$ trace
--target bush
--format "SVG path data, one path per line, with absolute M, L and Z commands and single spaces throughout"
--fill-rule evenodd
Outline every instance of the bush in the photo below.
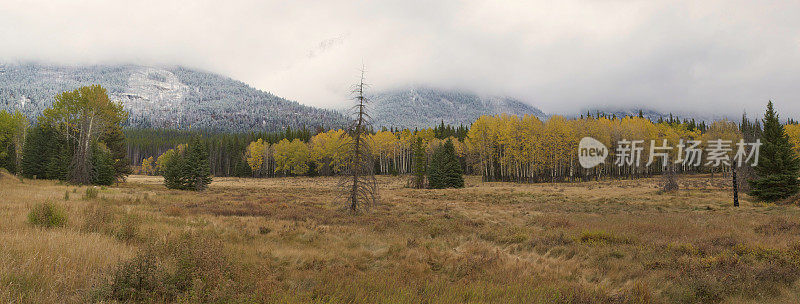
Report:
M 144 302 L 173 301 L 177 293 L 174 286 L 166 283 L 170 281 L 170 275 L 166 270 L 162 262 L 156 257 L 152 251 L 147 251 L 138 255 L 130 261 L 122 264 L 115 270 L 111 284 L 108 291 L 108 297 L 117 301 Z
M 113 211 L 109 206 L 100 203 L 96 203 L 88 206 L 85 210 L 85 218 L 82 229 L 87 232 L 94 232 L 107 233 L 111 230 L 109 227 L 115 220 L 115 215 Z
M 122 241 L 128 242 L 134 240 L 139 234 L 140 219 L 134 214 L 126 214 L 122 216 L 116 229 L 115 234 L 116 238 Z
M 46 228 L 61 227 L 65 226 L 67 221 L 67 216 L 65 211 L 61 207 L 49 202 L 46 202 L 35 205 L 28 215 L 28 222 L 33 225 Z
M 241 286 L 235 282 L 241 281 L 236 277 L 237 273 L 228 262 L 227 258 L 223 255 L 222 244 L 205 236 L 187 233 L 175 238 L 170 238 L 158 243 L 151 243 L 133 259 L 118 266 L 105 290 L 105 296 L 110 299 L 122 302 L 176 302 L 199 303 L 217 302 L 222 303 L 237 302 L 236 297 L 242 294 Z
M 93 187 L 88 187 L 85 192 L 84 199 L 94 199 L 98 197 L 99 191 L 98 189 Z
M 89 206 L 85 210 L 85 220 L 82 229 L 87 232 L 92 232 L 101 233 L 112 236 L 121 241 L 128 242 L 135 241 L 139 235 L 139 229 L 141 221 L 137 215 L 132 213 L 126 213 L 122 214 L 115 211 L 113 207 L 99 202 Z

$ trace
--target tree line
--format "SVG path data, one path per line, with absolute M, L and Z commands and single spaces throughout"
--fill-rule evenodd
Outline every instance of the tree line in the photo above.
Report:
M 555 115 L 544 121 L 534 116 L 495 115 L 479 117 L 470 127 L 441 124 L 432 128 L 411 130 L 392 128 L 377 131 L 363 127 L 363 146 L 376 174 L 413 174 L 416 187 L 442 176 L 436 170 L 457 166 L 460 172 L 480 175 L 487 181 L 550 182 L 613 178 L 633 178 L 660 174 L 666 169 L 682 172 L 728 173 L 732 168 L 730 164 L 719 166 L 656 163 L 652 166 L 618 166 L 612 161 L 615 157 L 614 143 L 624 139 L 664 142 L 673 147 L 684 141 L 722 139 L 731 141 L 763 139 L 782 144 L 765 143 L 766 154 L 779 158 L 788 157 L 773 146 L 787 147 L 792 157 L 800 154 L 800 126 L 791 120 L 786 124 L 780 123 L 770 104 L 763 129 L 760 120 L 750 120 L 744 115 L 739 123 L 723 120 L 707 123 L 669 118 L 655 121 L 639 116 L 616 117 L 599 114 L 570 119 Z M 109 184 L 122 179 L 131 172 L 131 165 L 142 173 L 168 175 L 191 167 L 170 172 L 169 163 L 178 155 L 194 161 L 204 161 L 211 175 L 254 177 L 336 175 L 344 173 L 351 156 L 344 147 L 352 146 L 354 138 L 351 131 L 300 128 L 295 130 L 289 127 L 280 132 L 225 133 L 160 129 L 122 129 L 122 123 L 128 117 L 121 104 L 110 101 L 106 90 L 99 86 L 88 86 L 56 95 L 53 104 L 42 112 L 32 127 L 21 112 L 0 111 L 0 165 L 10 171 L 31 178 L 59 179 L 78 184 Z M 591 169 L 583 169 L 576 158 L 579 139 L 589 136 L 598 140 L 610 148 L 607 162 Z M 442 157 L 436 152 L 444 145 L 455 157 Z M 645 147 L 640 158 L 648 159 L 652 150 Z M 748 172 L 744 175 L 764 176 L 764 172 Z M 676 157 L 674 148 L 668 152 L 671 160 Z M 204 179 L 192 184 L 208 184 Z M 788 158 L 783 164 L 792 164 Z M 190 150 L 185 144 L 191 142 Z
M 77 184 L 90 184 L 109 185 L 124 178 L 131 170 L 125 147 L 125 136 L 122 129 L 122 122 L 127 118 L 127 114 L 123 109 L 121 104 L 110 101 L 106 90 L 99 85 L 95 85 L 64 92 L 55 96 L 54 102 L 36 118 L 37 124 L 30 126 L 27 118 L 19 112 L 10 113 L 5 110 L 0 113 L 0 141 L 3 167 L 11 172 L 30 178 L 58 179 Z
M 743 136 L 735 122 L 724 120 L 716 121 L 701 128 L 692 121 L 675 120 L 655 122 L 643 117 L 629 116 L 620 118 L 601 115 L 570 119 L 556 115 L 543 122 L 534 116 L 522 116 L 496 115 L 480 117 L 471 127 L 466 142 L 466 162 L 488 181 L 551 182 L 597 179 L 605 177 L 622 178 L 642 177 L 662 173 L 668 166 L 662 166 L 661 159 L 654 166 L 619 166 L 614 164 L 616 143 L 622 140 L 644 140 L 645 146 L 640 158 L 647 161 L 650 155 L 649 143 L 652 139 L 661 144 L 665 139 L 670 147 L 676 147 L 681 141 L 723 139 L 735 142 Z M 604 164 L 590 169 L 584 169 L 579 164 L 577 151 L 579 142 L 583 137 L 593 137 L 608 147 L 609 154 Z M 681 172 L 726 171 L 730 168 L 716 168 L 680 165 L 673 168 Z M 669 158 L 674 160 L 677 151 L 672 149 Z M 744 116 L 743 123 L 749 121 Z
M 137 172 L 152 175 L 160 174 L 158 158 L 168 151 L 195 138 L 208 149 L 211 172 L 215 176 L 260 177 L 272 177 L 286 175 L 334 175 L 341 171 L 342 160 L 345 155 L 335 152 L 348 142 L 341 139 L 344 130 L 325 130 L 321 128 L 310 129 L 305 127 L 294 129 L 287 127 L 284 131 L 276 132 L 225 133 L 199 130 L 194 131 L 167 129 L 126 129 L 127 151 Z M 442 122 L 439 126 L 420 130 L 399 129 L 394 127 L 384 128 L 377 132 L 371 128 L 367 129 L 368 136 L 371 141 L 376 163 L 376 174 L 405 174 L 411 172 L 411 146 L 403 147 L 402 143 L 408 143 L 416 137 L 423 137 L 430 151 L 449 137 L 461 142 L 467 137 L 468 127 L 446 125 Z
M 391 128 L 368 132 L 367 136 L 376 174 L 414 174 L 415 159 L 423 156 L 415 155 L 414 146 L 417 142 L 423 147 L 425 160 L 430 161 L 436 148 L 451 140 L 463 173 L 480 175 L 487 181 L 547 182 L 574 181 L 605 178 L 626 178 L 647 177 L 670 169 L 680 173 L 697 173 L 704 172 L 729 174 L 732 168 L 728 165 L 714 167 L 705 165 L 695 166 L 683 164 L 662 166 L 659 158 L 653 166 L 643 166 L 649 155 L 649 147 L 644 147 L 641 157 L 644 161 L 640 166 L 617 166 L 613 161 L 615 157 L 614 144 L 623 139 L 655 140 L 660 143 L 665 139 L 672 148 L 682 141 L 699 140 L 705 143 L 718 138 L 736 143 L 740 138 L 751 142 L 760 137 L 762 128 L 759 120 L 751 120 L 744 115 L 739 123 L 722 119 L 708 124 L 692 120 L 668 119 L 651 120 L 638 116 L 616 117 L 599 114 L 570 119 L 554 115 L 544 122 L 534 116 L 516 116 L 504 115 L 482 116 L 469 127 L 440 125 L 433 128 L 412 130 Z M 344 130 L 310 130 L 304 128 L 297 130 L 288 129 L 284 132 L 232 134 L 163 130 L 126 130 L 130 140 L 128 148 L 132 155 L 150 155 L 140 159 L 141 171 L 147 174 L 160 174 L 161 162 L 159 156 L 193 137 L 200 137 L 200 141 L 209 151 L 212 173 L 217 176 L 264 177 L 308 175 L 336 175 L 340 173 L 346 156 L 340 149 L 351 141 Z M 582 168 L 577 159 L 577 144 L 585 136 L 593 137 L 609 147 L 609 157 L 603 165 L 589 169 Z M 800 152 L 800 125 L 786 124 L 786 131 L 795 150 Z M 675 159 L 677 152 L 673 148 L 668 159 Z
M 132 161 L 132 165 L 136 171 L 147 174 L 156 174 L 151 168 L 156 165 L 156 161 L 159 156 L 181 144 L 186 144 L 197 138 L 200 145 L 206 148 L 209 155 L 209 165 L 213 176 L 235 176 L 244 177 L 253 176 L 244 156 L 245 150 L 250 143 L 259 139 L 270 144 L 276 143 L 283 139 L 292 140 L 296 139 L 306 142 L 317 130 L 311 130 L 304 127 L 297 129 L 287 128 L 281 132 L 270 132 L 228 133 L 198 130 L 152 129 L 128 129 L 124 130 L 127 140 L 127 153 Z

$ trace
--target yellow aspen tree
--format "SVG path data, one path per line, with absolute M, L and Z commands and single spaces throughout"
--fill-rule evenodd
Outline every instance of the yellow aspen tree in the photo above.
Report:
M 397 132 L 398 143 L 397 147 L 399 151 L 398 152 L 395 166 L 397 167 L 400 173 L 410 173 L 412 164 L 413 154 L 412 144 L 415 142 L 417 137 L 408 129 L 404 129 L 401 131 Z
M 332 130 L 318 134 L 311 138 L 309 145 L 310 147 L 310 156 L 311 160 L 317 163 L 317 167 L 320 168 L 322 174 L 327 175 L 335 174 L 341 171 L 346 156 L 344 147 L 350 142 L 351 138 L 346 134 L 344 130 Z
M 300 175 L 305 174 L 309 171 L 308 162 L 311 160 L 310 155 L 310 151 L 307 145 L 299 139 L 295 139 L 291 141 L 284 139 L 274 145 L 273 146 L 275 163 L 276 167 L 276 171 L 280 171 L 288 175 Z
M 496 138 L 494 136 L 495 131 L 493 130 L 495 117 L 484 115 L 476 120 L 471 126 L 468 132 L 468 143 L 471 151 L 477 156 L 476 169 L 480 171 L 485 179 L 490 181 L 494 179 L 493 170 L 494 172 L 493 162 Z
M 379 174 L 385 174 L 389 172 L 391 161 L 394 157 L 393 153 L 395 149 L 394 145 L 397 145 L 397 138 L 393 133 L 386 131 L 381 131 L 368 137 L 372 140 L 371 145 L 373 155 L 377 155 L 379 164 L 380 171 Z
M 706 149 L 710 148 L 710 143 L 717 140 L 730 141 L 732 150 L 728 155 L 731 160 L 735 151 L 735 145 L 739 140 L 743 138 L 738 128 L 738 125 L 734 122 L 723 119 L 724 120 L 718 120 L 711 123 L 705 133 L 701 136 L 703 143 L 703 148 Z M 718 168 L 710 167 L 705 168 L 711 171 L 712 175 L 716 171 L 722 171 L 724 174 L 731 167 L 724 165 Z M 704 152 L 704 158 L 706 155 Z
M 788 124 L 784 126 L 784 128 L 785 132 L 789 138 L 790 143 L 792 144 L 795 152 L 796 153 L 800 156 L 800 125 L 796 124 Z
M 246 160 L 253 173 L 256 174 L 263 175 L 267 165 L 269 150 L 269 143 L 263 141 L 260 137 L 259 139 L 249 144 L 245 152 Z
M 142 167 L 141 169 L 143 174 L 148 175 L 155 175 L 156 173 L 154 161 L 155 161 L 153 157 L 151 156 L 142 160 Z
M 575 137 L 573 129 L 568 120 L 563 117 L 558 115 L 554 115 L 546 122 L 544 127 L 546 136 L 545 140 L 547 144 L 549 166 L 551 170 L 551 179 L 555 180 L 560 179 L 569 174 L 569 163 L 577 147 L 578 140 Z
M 519 135 L 521 136 L 522 153 L 521 158 L 523 159 L 522 164 L 525 168 L 525 179 L 537 178 L 542 164 L 542 135 L 543 123 L 535 116 L 529 115 L 525 115 L 522 120 L 518 130 Z

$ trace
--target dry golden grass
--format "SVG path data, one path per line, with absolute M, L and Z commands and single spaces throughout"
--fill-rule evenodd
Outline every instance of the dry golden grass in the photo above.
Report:
M 125 184 L 100 190 L 97 199 L 83 199 L 85 188 L 44 181 L 20 180 L 7 176 L 0 177 L 0 211 L 5 220 L 0 225 L 0 302 L 26 303 L 141 302 L 392 303 L 611 303 L 720 303 L 797 303 L 800 291 L 800 207 L 751 203 L 745 195 L 739 208 L 732 207 L 729 190 L 719 189 L 725 182 L 704 177 L 681 177 L 681 192 L 660 194 L 656 179 L 559 184 L 482 183 L 478 177 L 468 177 L 465 189 L 425 190 L 405 188 L 407 177 L 379 177 L 381 204 L 359 215 L 351 215 L 339 205 L 335 178 L 288 178 L 260 179 L 216 178 L 207 191 L 201 193 L 166 190 L 158 177 L 131 176 Z M 30 207 L 47 200 L 64 207 L 69 217 L 65 228 L 41 229 L 25 223 Z

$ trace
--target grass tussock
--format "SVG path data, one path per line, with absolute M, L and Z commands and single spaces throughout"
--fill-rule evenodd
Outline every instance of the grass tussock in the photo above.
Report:
M 86 188 L 83 199 L 86 200 L 96 199 L 98 196 L 100 191 L 101 190 L 96 187 L 90 187 Z
M 51 202 L 45 202 L 34 205 L 28 214 L 27 218 L 29 223 L 32 225 L 45 228 L 53 228 L 66 226 L 67 221 L 67 215 L 64 208 Z
M 771 218 L 767 223 L 761 224 L 756 226 L 754 230 L 758 233 L 768 235 L 779 235 L 785 233 L 800 234 L 800 222 L 796 221 L 791 221 L 783 217 Z
M 580 239 L 582 243 L 593 245 L 605 245 L 624 244 L 628 244 L 633 242 L 627 238 L 621 237 L 609 232 L 602 230 L 592 230 L 590 231 L 586 231 L 581 234 Z
M 136 241 L 140 235 L 140 230 L 141 220 L 137 214 L 130 212 L 122 211 L 118 211 L 118 207 L 116 207 L 104 202 L 96 202 L 87 206 L 84 211 L 84 222 L 82 228 L 83 231 L 101 233 L 114 237 L 121 241 L 127 242 Z

